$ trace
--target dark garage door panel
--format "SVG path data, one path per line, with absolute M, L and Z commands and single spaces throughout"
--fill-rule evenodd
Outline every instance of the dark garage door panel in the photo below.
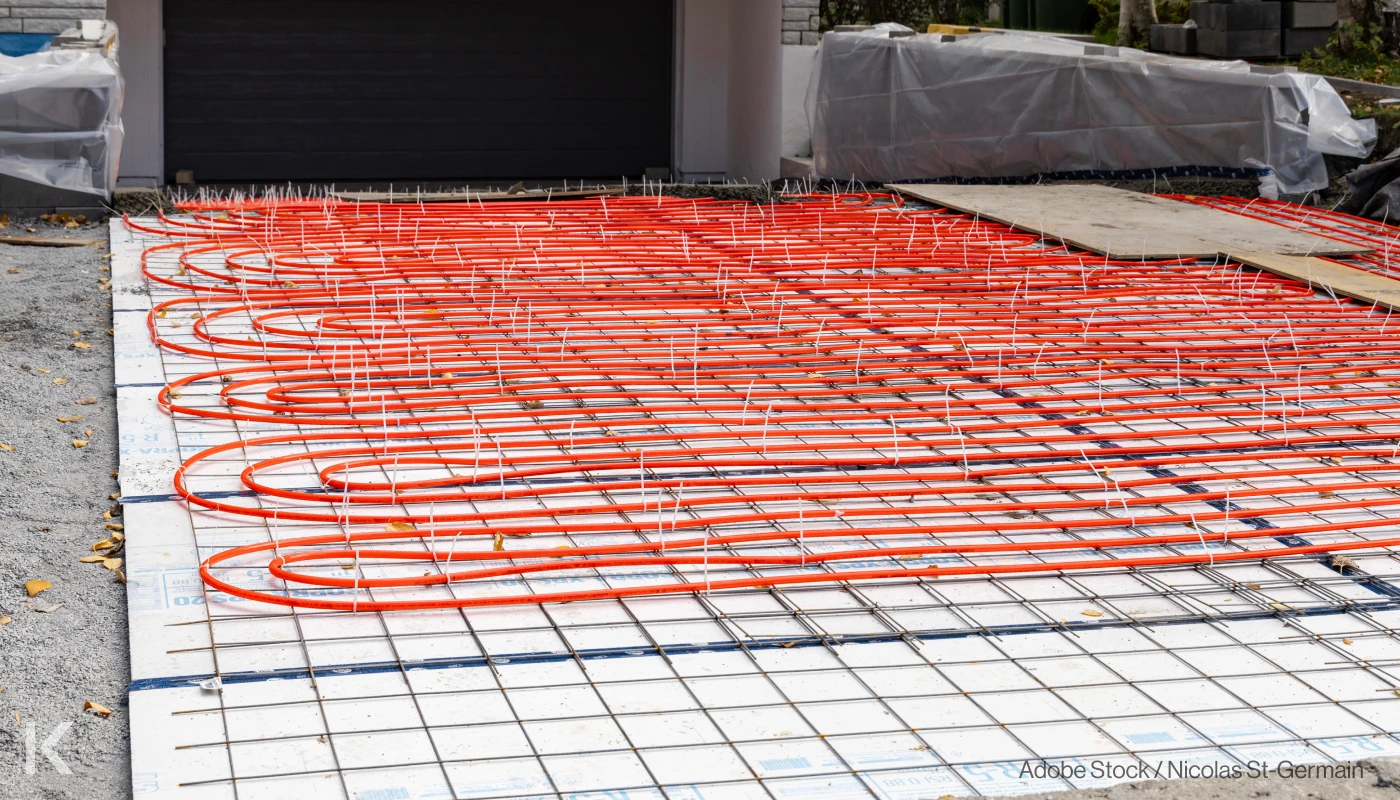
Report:
M 348 181 L 501 179 L 635 175 L 670 162 L 672 30 L 670 1 L 654 0 L 164 0 L 166 176 L 191 168 L 199 181 Z

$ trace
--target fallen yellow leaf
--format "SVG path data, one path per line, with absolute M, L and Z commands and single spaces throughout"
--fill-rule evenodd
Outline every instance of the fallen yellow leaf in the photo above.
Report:
M 46 590 L 51 588 L 52 584 L 48 581 L 41 579 L 33 579 L 25 582 L 24 587 L 29 597 L 33 597 Z
M 63 385 L 68 383 L 69 379 L 65 377 L 60 377 L 53 379 L 53 384 L 58 385 Z
M 78 341 L 80 342 L 74 342 L 72 346 L 78 349 L 90 349 L 91 345 L 86 342 Z
M 8 616 L 0 616 L 0 626 L 7 625 L 12 622 L 12 618 Z
M 1096 609 L 1087 609 L 1081 612 L 1084 616 L 1095 617 L 1099 617 L 1103 616 L 1103 612 Z
M 51 370 L 39 368 L 36 368 L 36 372 L 40 374 L 50 374 Z
M 98 551 L 115 547 L 114 541 L 110 539 L 105 539 L 93 545 L 89 548 L 93 551 Z M 98 558 L 102 558 L 100 555 Z
M 107 523 L 104 528 L 110 531 L 124 531 L 124 524 L 120 523 Z
M 104 567 L 110 571 L 115 571 L 120 568 L 124 560 L 120 558 L 106 558 L 102 563 Z
M 76 416 L 64 417 L 58 417 L 56 418 L 59 422 L 64 423 L 69 423 L 77 421 L 83 419 L 83 415 L 74 415 Z
M 101 555 L 88 555 L 80 558 L 79 563 L 100 563 L 106 560 L 106 557 Z M 93 549 L 97 549 L 95 545 Z
M 395 521 L 387 524 L 386 527 L 386 531 L 393 532 L 402 532 L 416 530 L 415 526 L 411 523 L 399 521 Z
M 75 400 L 75 404 L 82 405 L 91 405 L 97 402 L 97 397 L 86 397 Z
M 110 717 L 113 713 L 111 710 L 100 704 L 93 701 L 86 701 L 83 707 L 84 711 L 88 711 L 100 717 Z
M 72 446 L 76 449 L 80 449 L 85 447 L 89 444 L 88 440 L 73 439 L 72 442 Z
M 14 446 L 3 443 L 0 443 L 0 450 L 9 451 L 13 451 L 16 449 Z

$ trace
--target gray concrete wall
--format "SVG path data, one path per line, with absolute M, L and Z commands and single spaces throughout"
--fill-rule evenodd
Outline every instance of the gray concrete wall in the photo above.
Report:
M 80 19 L 103 19 L 106 13 L 106 0 L 0 0 L 0 33 L 32 33 L 57 34 L 74 25 L 74 21 Z
M 782 0 L 782 9 L 781 42 L 786 45 L 814 45 L 818 43 L 818 39 L 820 0 Z

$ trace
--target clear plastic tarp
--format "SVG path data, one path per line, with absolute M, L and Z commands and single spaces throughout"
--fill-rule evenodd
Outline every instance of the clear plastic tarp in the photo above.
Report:
M 935 34 L 889 37 L 896 25 L 882 25 L 866 31 L 826 34 L 819 48 L 807 98 L 815 173 L 820 177 L 886 182 L 951 178 L 1003 178 L 1074 172 L 1109 172 L 1194 167 L 1262 170 L 1264 192 L 1300 193 L 1325 188 L 1328 178 L 1322 155 L 1368 156 L 1376 136 L 1374 120 L 1353 120 L 1341 98 L 1321 76 L 1294 72 L 1259 73 L 1243 62 L 1185 59 L 1122 48 L 1106 48 L 1030 33 L 982 33 L 946 38 Z
M 107 46 L 88 49 L 56 49 L 15 57 L 0 56 L 0 173 L 45 186 L 107 196 L 115 185 L 122 137 L 121 111 L 122 89 L 114 38 Z

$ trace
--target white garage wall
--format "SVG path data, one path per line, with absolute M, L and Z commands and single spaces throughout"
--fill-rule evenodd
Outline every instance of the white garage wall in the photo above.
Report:
M 677 24 L 676 175 L 683 180 L 770 180 L 778 176 L 782 129 L 782 103 L 781 0 L 677 0 Z
M 124 138 L 117 186 L 154 186 L 163 184 L 163 143 L 162 0 L 108 0 L 107 16 L 118 25 L 119 46 L 118 57 L 125 85 L 122 115 L 124 127 Z

